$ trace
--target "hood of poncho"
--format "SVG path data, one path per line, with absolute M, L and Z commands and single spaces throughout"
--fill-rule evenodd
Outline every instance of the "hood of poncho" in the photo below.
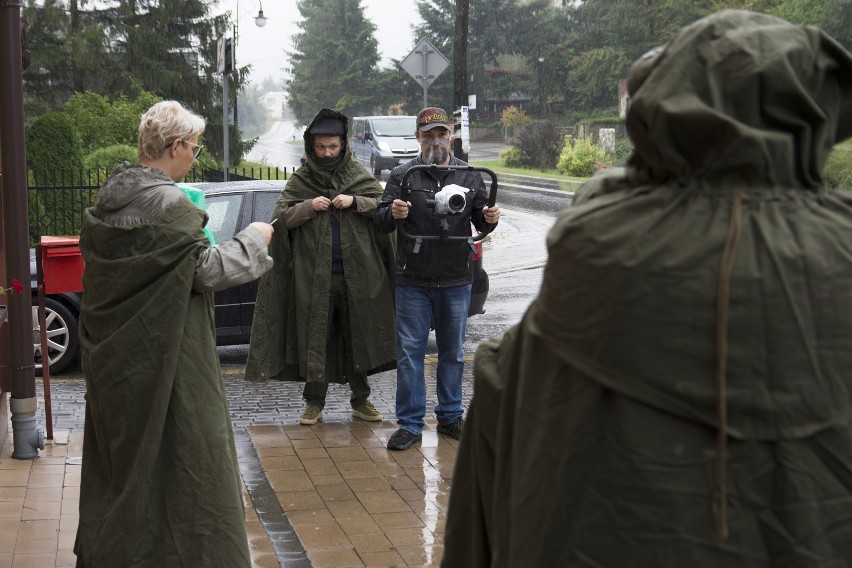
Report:
M 834 143 L 852 136 L 852 103 L 847 96 L 852 82 L 852 62 L 848 53 L 838 43 L 815 27 L 797 26 L 768 15 L 736 11 L 723 11 L 689 26 L 667 45 L 650 52 L 632 66 L 627 83 L 631 101 L 625 125 L 637 149 L 628 164 L 641 179 L 690 179 L 717 180 L 734 177 L 753 183 L 812 189 L 822 186 L 821 170 Z
M 125 161 L 114 169 L 110 177 L 98 192 L 97 209 L 106 213 L 120 210 L 126 207 L 142 193 L 149 189 L 157 187 L 174 185 L 174 181 L 162 171 L 158 169 Z
M 324 108 L 315 117 L 307 127 L 304 135 L 305 153 L 299 167 L 288 182 L 282 194 L 282 203 L 292 203 L 309 199 L 322 195 L 331 198 L 341 193 L 377 198 L 381 195 L 382 189 L 373 176 L 354 157 L 348 143 L 348 118 L 340 112 Z M 334 117 L 344 123 L 344 151 L 339 163 L 332 173 L 317 164 L 312 148 L 310 130 L 311 126 L 319 120 Z
M 626 126 L 636 148 L 626 169 L 613 169 L 589 181 L 548 235 L 549 256 L 541 291 L 531 310 L 530 324 L 574 364 L 615 390 L 704 423 L 718 424 L 716 404 L 720 397 L 718 372 L 725 374 L 730 434 L 766 438 L 806 435 L 852 418 L 852 388 L 844 377 L 852 359 L 847 353 L 852 329 L 840 315 L 852 309 L 852 294 L 847 291 L 852 272 L 852 202 L 847 194 L 823 188 L 821 170 L 834 143 L 852 135 L 852 55 L 817 28 L 796 26 L 772 17 L 740 11 L 723 11 L 683 29 L 668 45 L 647 55 L 632 68 L 628 81 L 632 99 Z
M 302 165 L 307 165 L 314 171 L 321 172 L 322 168 L 319 167 L 316 156 L 313 150 L 312 137 L 310 130 L 318 121 L 326 119 L 336 119 L 341 121 L 343 125 L 344 133 L 342 137 L 342 141 L 344 148 L 343 154 L 337 169 L 343 168 L 348 161 L 355 159 L 348 144 L 348 117 L 342 113 L 333 109 L 323 108 L 317 114 L 305 129 L 303 134 L 304 146 L 304 155 L 301 161 Z

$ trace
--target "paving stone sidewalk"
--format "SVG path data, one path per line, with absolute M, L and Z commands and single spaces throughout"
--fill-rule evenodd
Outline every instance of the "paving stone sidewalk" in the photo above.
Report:
M 396 428 L 394 416 L 396 374 L 392 371 L 371 377 L 372 401 L 385 418 L 382 422 L 368 423 L 352 418 L 347 385 L 331 385 L 321 423 L 308 427 L 297 424 L 302 405 L 302 383 L 283 382 L 251 383 L 244 381 L 244 366 L 233 364 L 222 367 L 229 400 L 241 472 L 246 489 L 247 519 L 264 530 L 249 531 L 255 566 L 311 567 L 376 566 L 438 566 L 443 552 L 443 533 L 451 480 L 458 442 L 437 434 L 435 419 L 428 420 L 422 443 L 405 452 L 388 452 L 385 444 Z M 51 381 L 50 395 L 55 434 L 78 441 L 73 450 L 80 454 L 85 406 L 83 378 L 73 375 Z M 463 390 L 464 405 L 470 402 L 472 354 L 468 354 Z M 69 538 L 66 533 L 55 566 L 67 566 Z M 437 404 L 433 381 L 427 381 L 427 412 Z M 66 450 L 49 442 L 45 456 L 70 457 Z M 40 423 L 44 425 L 44 393 L 40 382 L 38 388 Z M 79 485 L 79 465 L 66 474 L 70 482 Z M 435 357 L 426 358 L 426 376 L 434 376 Z M 62 508 L 70 516 L 75 514 L 76 503 L 66 502 Z

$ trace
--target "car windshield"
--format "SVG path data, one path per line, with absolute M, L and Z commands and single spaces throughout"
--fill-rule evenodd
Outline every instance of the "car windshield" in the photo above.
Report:
M 374 119 L 372 121 L 373 130 L 376 135 L 385 136 L 393 136 L 397 137 L 414 136 L 416 128 L 416 117 L 409 117 L 393 117 Z

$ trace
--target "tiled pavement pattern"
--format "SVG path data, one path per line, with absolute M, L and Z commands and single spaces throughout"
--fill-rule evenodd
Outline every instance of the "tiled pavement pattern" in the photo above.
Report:
M 54 441 L 48 440 L 38 459 L 30 460 L 12 459 L 13 450 L 11 430 L 0 452 L 0 568 L 73 568 L 77 562 L 73 550 L 77 525 L 81 467 L 77 459 L 82 453 L 82 428 L 69 435 L 69 431 L 54 431 Z M 253 507 L 246 506 L 246 523 L 253 564 L 256 568 L 274 568 L 279 566 L 272 544 Z M 250 505 L 250 498 L 244 486 L 244 500 Z
M 301 395 L 302 383 L 276 382 L 256 384 L 243 381 L 243 367 L 233 364 L 222 369 L 230 403 L 241 473 L 245 486 L 246 516 L 254 567 L 439 566 L 443 551 L 442 539 L 452 473 L 458 442 L 436 433 L 434 420 L 428 417 L 435 404 L 434 379 L 427 381 L 427 423 L 422 442 L 403 452 L 388 452 L 385 443 L 397 427 L 394 421 L 395 371 L 371 376 L 372 400 L 386 420 L 370 424 L 351 417 L 347 385 L 331 385 L 322 421 L 315 426 L 301 426 L 296 422 L 303 405 Z M 76 528 L 80 466 L 66 463 L 66 458 L 81 456 L 85 385 L 80 378 L 57 379 L 50 386 L 55 442 L 48 441 L 37 460 L 13 460 L 11 427 L 0 458 L 0 567 L 74 567 L 73 541 Z M 472 355 L 467 355 L 464 389 L 465 406 L 470 401 Z M 39 425 L 44 425 L 42 387 L 38 381 Z M 434 377 L 435 358 L 426 358 L 426 375 Z
M 433 423 L 424 431 L 423 442 L 404 452 L 389 452 L 384 445 L 396 428 L 392 422 L 370 423 L 346 420 L 307 427 L 296 425 L 272 426 L 251 426 L 247 428 L 273 490 L 306 551 L 313 567 L 373 566 L 437 566 L 443 554 L 443 534 L 452 473 L 458 442 L 436 434 Z
M 66 459 L 72 455 L 81 455 L 82 431 L 69 439 L 68 432 L 55 432 L 56 443 L 48 443 L 38 459 L 30 460 L 12 459 L 12 433 L 11 428 L 0 453 L 0 568 L 18 568 L 75 567 L 76 559 L 73 549 L 78 517 L 77 504 L 79 499 L 80 465 L 66 465 Z

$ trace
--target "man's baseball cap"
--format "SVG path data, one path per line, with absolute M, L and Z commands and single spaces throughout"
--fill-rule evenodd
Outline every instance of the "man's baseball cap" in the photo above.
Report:
M 420 111 L 417 117 L 417 129 L 420 131 L 427 131 L 437 127 L 443 127 L 452 131 L 446 111 L 440 108 L 434 107 L 427 107 Z

